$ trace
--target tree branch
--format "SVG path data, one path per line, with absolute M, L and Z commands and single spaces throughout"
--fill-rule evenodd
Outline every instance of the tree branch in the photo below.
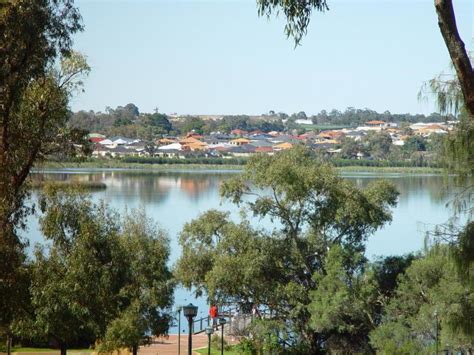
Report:
M 467 52 L 464 44 L 458 32 L 456 22 L 455 15 L 453 7 L 452 0 L 435 0 L 435 6 L 438 17 L 438 23 L 443 37 L 452 61 L 461 87 L 465 105 L 472 119 L 474 119 L 474 72 Z

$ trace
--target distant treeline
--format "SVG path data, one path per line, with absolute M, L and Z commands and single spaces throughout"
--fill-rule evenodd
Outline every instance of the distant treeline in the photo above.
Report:
M 213 132 L 229 133 L 235 129 L 250 131 L 259 130 L 264 132 L 275 131 L 289 131 L 293 130 L 304 131 L 304 126 L 297 123 L 297 120 L 310 120 L 321 129 L 337 126 L 355 127 L 361 125 L 370 120 L 380 120 L 398 123 L 405 122 L 409 123 L 420 122 L 440 122 L 455 119 L 452 115 L 448 117 L 435 113 L 429 115 L 415 114 L 393 114 L 388 111 L 381 113 L 368 109 L 357 109 L 350 107 L 344 111 L 332 110 L 328 112 L 324 110 L 315 115 L 308 116 L 302 111 L 291 114 L 270 112 L 259 116 L 237 115 L 227 115 L 219 120 L 208 120 L 195 116 L 187 116 L 175 119 L 157 111 L 153 113 L 141 113 L 136 105 L 131 103 L 124 106 L 119 106 L 114 109 L 107 107 L 105 112 L 83 111 L 72 113 L 69 122 L 72 127 L 84 129 L 93 132 L 103 133 L 109 136 L 121 135 L 129 137 L 150 140 L 160 136 L 169 134 L 174 135 L 182 134 L 192 131 L 202 134 L 209 134 Z

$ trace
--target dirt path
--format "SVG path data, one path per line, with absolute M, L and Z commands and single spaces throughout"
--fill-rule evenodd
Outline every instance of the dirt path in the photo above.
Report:
M 166 338 L 160 337 L 155 340 L 153 344 L 146 346 L 140 347 L 139 354 L 148 355 L 173 355 L 178 354 L 178 335 L 170 335 Z M 203 334 L 193 335 L 193 348 L 199 348 L 206 347 L 208 343 L 207 335 Z M 187 355 L 188 338 L 187 334 L 182 334 L 180 339 L 181 347 L 181 355 Z

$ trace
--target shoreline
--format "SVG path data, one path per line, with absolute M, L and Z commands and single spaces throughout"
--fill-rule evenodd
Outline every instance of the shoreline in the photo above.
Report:
M 229 172 L 229 173 L 242 171 L 245 165 L 199 164 L 152 164 L 130 163 L 124 163 L 117 161 L 109 161 L 107 162 L 62 163 L 50 162 L 46 162 L 34 167 L 32 171 L 35 173 L 45 173 L 57 171 L 63 172 L 68 171 L 72 172 L 93 171 L 113 171 L 136 172 L 146 171 L 147 172 L 218 172 L 222 173 Z M 353 165 L 354 166 L 335 167 L 336 171 L 343 173 L 369 173 L 376 174 L 381 173 L 404 174 L 411 175 L 428 174 L 441 175 L 446 173 L 442 168 L 422 167 L 403 167 L 389 166 L 385 167 Z

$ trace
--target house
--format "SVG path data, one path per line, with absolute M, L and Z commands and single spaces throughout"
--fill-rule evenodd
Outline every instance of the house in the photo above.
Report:
M 384 121 L 378 120 L 373 120 L 365 122 L 365 125 L 368 127 L 380 127 L 380 128 L 384 127 L 386 123 Z
M 158 151 L 164 151 L 162 152 L 177 150 L 177 151 L 181 151 L 182 149 L 182 145 L 179 143 L 172 143 L 170 144 L 158 147 Z
M 203 136 L 197 133 L 193 132 L 189 132 L 186 134 L 186 138 L 194 138 L 199 140 L 204 138 Z
M 341 131 L 335 130 L 330 130 L 328 131 L 323 131 L 317 135 L 317 139 L 320 141 L 327 140 L 339 140 L 345 136 L 345 133 Z
M 100 134 L 96 133 L 91 133 L 89 134 L 88 135 L 88 140 L 93 143 L 98 143 L 106 138 L 105 135 Z
M 363 137 L 367 135 L 368 134 L 364 131 L 351 130 L 345 132 L 345 136 L 352 139 L 356 141 L 360 141 Z
M 274 143 L 273 143 L 269 141 L 263 140 L 256 140 L 258 141 L 253 141 L 249 144 L 257 148 L 262 147 L 273 147 Z
M 207 150 L 209 149 L 208 145 L 204 142 L 200 142 L 200 141 L 198 142 L 194 142 L 183 145 L 183 150 L 188 151 L 202 151 Z
M 284 142 L 282 143 L 277 144 L 272 148 L 276 151 L 286 150 L 289 149 L 293 148 L 293 144 L 288 142 Z
M 236 146 L 240 146 L 245 145 L 250 143 L 250 140 L 245 138 L 238 138 L 230 141 L 229 144 Z
M 169 138 L 165 137 L 160 139 L 155 142 L 158 145 L 165 145 L 174 143 L 177 141 L 174 139 Z
M 248 134 L 248 132 L 244 130 L 239 129 L 235 129 L 231 131 L 230 134 L 234 136 L 242 137 Z
M 105 147 L 110 148 L 116 147 L 116 143 L 115 145 L 114 142 L 109 139 L 103 139 L 105 140 L 101 140 L 98 144 L 100 144 L 100 145 Z
M 256 148 L 248 144 L 244 144 L 246 145 L 243 145 L 232 147 L 227 151 L 229 154 L 235 157 L 248 157 L 255 153 Z
M 264 153 L 270 155 L 274 154 L 273 153 L 273 147 L 269 146 L 260 146 L 255 148 L 255 153 Z
M 115 144 L 118 145 L 126 145 L 131 144 L 137 142 L 141 141 L 140 140 L 128 138 L 121 136 L 116 136 L 109 139 Z

